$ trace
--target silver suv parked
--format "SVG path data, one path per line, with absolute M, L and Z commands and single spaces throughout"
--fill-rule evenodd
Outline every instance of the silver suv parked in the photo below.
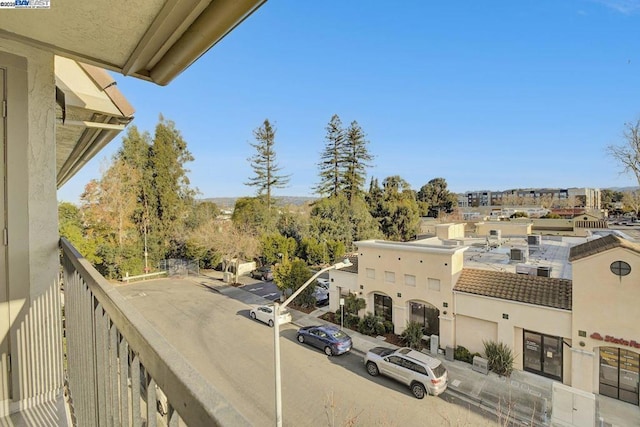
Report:
M 368 373 L 373 376 L 381 374 L 392 378 L 409 386 L 415 398 L 422 399 L 428 393 L 437 396 L 447 389 L 447 372 L 441 361 L 418 351 L 404 347 L 396 350 L 384 347 L 375 347 L 368 351 L 363 359 Z

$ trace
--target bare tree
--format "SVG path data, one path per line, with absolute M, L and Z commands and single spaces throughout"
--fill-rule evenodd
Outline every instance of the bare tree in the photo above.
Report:
M 250 231 L 246 230 L 234 225 L 231 221 L 221 221 L 211 220 L 211 221 L 199 227 L 190 234 L 191 243 L 201 248 L 215 251 L 221 255 L 225 270 L 228 274 L 230 266 L 235 264 L 234 282 L 238 282 L 238 264 L 240 260 L 251 260 L 257 255 L 259 244 L 257 237 Z
M 607 147 L 608 154 L 618 161 L 623 167 L 623 173 L 633 173 L 635 176 L 639 186 L 640 186 L 640 118 L 634 123 L 625 123 L 625 129 L 623 133 L 625 141 L 625 143 L 621 145 L 611 145 Z
M 636 217 L 638 217 L 640 213 L 640 189 L 635 191 L 629 191 L 624 193 L 623 200 L 624 205 L 630 207 L 634 212 Z

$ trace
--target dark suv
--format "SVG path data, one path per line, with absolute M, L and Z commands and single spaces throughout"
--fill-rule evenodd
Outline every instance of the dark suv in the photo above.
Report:
M 270 266 L 263 266 L 256 269 L 255 269 L 250 272 L 250 276 L 253 278 L 269 281 L 273 280 L 273 274 L 272 270 Z

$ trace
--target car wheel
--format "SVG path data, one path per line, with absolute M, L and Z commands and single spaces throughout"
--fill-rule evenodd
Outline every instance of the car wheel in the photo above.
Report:
M 426 396 L 426 391 L 423 385 L 419 383 L 416 382 L 411 385 L 411 390 L 414 396 L 418 399 L 422 399 Z
M 253 312 L 252 313 L 251 311 L 250 316 L 254 321 L 256 318 L 256 314 Z
M 333 351 L 330 346 L 326 346 L 324 349 L 324 353 L 328 356 L 332 356 L 333 355 Z
M 297 339 L 300 343 L 304 343 L 305 340 L 303 335 L 299 335 L 298 334 Z
M 269 319 L 268 324 L 271 328 L 272 327 L 274 326 L 274 321 L 271 319 Z
M 372 376 L 376 376 L 379 375 L 379 370 L 377 366 L 374 362 L 368 362 L 366 365 L 367 372 Z

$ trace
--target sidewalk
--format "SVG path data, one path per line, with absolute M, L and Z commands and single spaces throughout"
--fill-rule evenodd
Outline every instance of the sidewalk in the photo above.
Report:
M 466 402 L 495 414 L 501 425 L 551 426 L 552 385 L 554 381 L 550 379 L 523 371 L 514 371 L 510 378 L 501 377 L 491 372 L 487 375 L 472 370 L 471 365 L 460 361 L 449 361 L 442 355 L 433 355 L 441 360 L 448 371 L 448 387 L 446 392 Z M 640 426 L 640 407 L 596 394 L 598 427 L 611 426 L 623 427 Z M 200 283 L 213 288 L 221 293 L 250 305 L 269 304 L 273 302 L 241 289 L 227 285 L 214 275 L 209 274 L 206 282 L 196 279 Z M 363 355 L 370 349 L 377 346 L 397 347 L 382 340 L 361 334 L 355 331 L 349 330 L 353 345 L 353 351 Z M 330 323 L 317 317 L 328 309 L 324 307 L 309 314 L 290 309 L 293 319 L 292 323 L 298 327 Z

